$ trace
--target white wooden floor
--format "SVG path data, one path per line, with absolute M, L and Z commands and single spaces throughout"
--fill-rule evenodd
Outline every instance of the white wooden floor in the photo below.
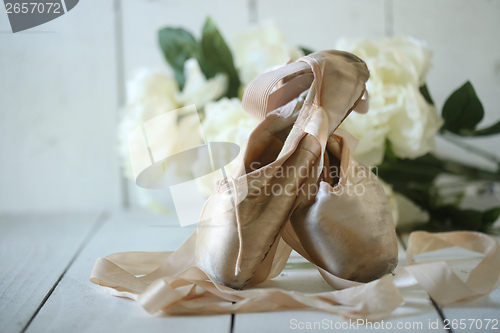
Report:
M 193 226 L 181 228 L 175 219 L 144 212 L 129 212 L 108 214 L 6 217 L 0 217 L 0 333 L 37 332 L 207 332 L 277 332 L 300 331 L 294 328 L 294 323 L 305 322 L 343 322 L 339 316 L 318 312 L 292 311 L 288 312 L 189 317 L 153 317 L 133 301 L 110 296 L 99 287 L 90 283 L 89 276 L 96 258 L 123 251 L 157 251 L 174 250 L 195 230 Z M 406 305 L 398 309 L 385 322 L 391 322 L 394 331 L 414 332 L 445 331 L 443 319 L 482 319 L 483 327 L 470 329 L 468 321 L 466 330 L 456 329 L 451 331 L 477 332 L 499 331 L 491 328 L 485 329 L 485 319 L 500 319 L 500 283 L 492 293 L 472 302 L 441 308 L 433 305 L 426 293 L 415 286 L 403 291 Z M 304 265 L 292 265 L 304 260 L 295 255 L 290 258 L 288 268 L 276 279 L 266 284 L 306 292 L 315 292 L 331 290 L 314 268 Z M 453 267 L 464 280 L 468 273 L 481 258 L 472 253 L 463 253 L 471 258 L 467 260 L 451 260 Z M 455 250 L 447 253 L 441 252 L 440 257 L 457 257 L 463 254 Z M 400 265 L 405 265 L 404 244 L 400 244 Z M 429 329 L 429 322 L 436 323 L 436 330 Z M 407 329 L 396 329 L 398 323 Z M 371 329 L 362 327 L 355 330 L 364 331 Z

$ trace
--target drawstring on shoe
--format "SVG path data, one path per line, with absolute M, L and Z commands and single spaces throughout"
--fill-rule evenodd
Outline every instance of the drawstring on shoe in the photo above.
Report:
M 235 269 L 235 275 L 237 275 L 240 271 L 241 273 L 241 264 L 243 248 L 242 235 L 241 225 L 238 212 L 238 208 L 237 207 L 239 202 L 238 197 L 238 193 L 235 180 L 230 176 L 226 177 L 226 178 L 231 184 L 234 190 L 234 198 L 233 207 L 234 205 L 236 219 L 238 235 L 239 242 L 239 246 L 237 259 Z M 231 187 L 229 190 L 231 191 Z

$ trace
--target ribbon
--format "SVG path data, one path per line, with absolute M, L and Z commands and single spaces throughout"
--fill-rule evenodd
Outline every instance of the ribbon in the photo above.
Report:
M 484 295 L 491 291 L 500 274 L 500 247 L 495 239 L 479 232 L 450 232 L 433 234 L 421 231 L 411 233 L 406 254 L 410 265 L 400 269 L 396 276 L 387 275 L 377 280 L 365 284 L 345 280 L 344 289 L 314 294 L 308 294 L 274 288 L 252 288 L 239 291 L 220 285 L 194 263 L 194 248 L 196 237 L 196 230 L 176 252 L 133 252 L 117 253 L 97 260 L 91 275 L 91 282 L 100 285 L 111 295 L 130 298 L 138 302 L 151 314 L 175 315 L 198 315 L 261 312 L 293 310 L 318 310 L 340 315 L 346 318 L 356 319 L 377 320 L 385 318 L 404 302 L 398 289 L 418 284 L 440 305 L 447 305 L 457 301 L 470 299 Z M 444 261 L 421 264 L 412 261 L 417 255 L 454 246 L 458 246 L 483 254 L 484 258 L 471 273 L 467 281 L 463 283 Z M 288 247 L 281 238 L 269 279 L 278 275 L 290 252 Z M 321 275 L 335 278 L 337 289 L 341 279 L 321 270 Z

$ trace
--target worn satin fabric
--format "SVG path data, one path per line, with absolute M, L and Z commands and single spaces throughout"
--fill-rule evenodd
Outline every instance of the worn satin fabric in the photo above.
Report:
M 499 276 L 500 270 L 500 247 L 495 239 L 479 232 L 450 232 L 433 234 L 420 231 L 410 234 L 407 256 L 410 266 L 402 267 L 395 276 L 386 275 L 377 280 L 364 284 L 340 279 L 320 269 L 321 274 L 328 277 L 327 281 L 334 281 L 337 287 L 343 284 L 344 289 L 316 294 L 308 294 L 271 288 L 259 288 L 237 291 L 216 283 L 210 276 L 194 265 L 194 247 L 196 239 L 196 231 L 176 252 L 135 252 L 117 253 L 97 260 L 91 275 L 91 281 L 101 286 L 111 295 L 130 298 L 136 301 L 152 314 L 187 315 L 221 314 L 309 309 L 318 310 L 341 315 L 347 318 L 377 320 L 387 317 L 391 312 L 403 303 L 403 298 L 397 289 L 418 284 L 440 305 L 446 305 L 457 301 L 470 299 L 486 294 L 491 291 Z M 421 264 L 413 263 L 413 258 L 419 254 L 456 246 L 484 254 L 484 258 L 472 272 L 466 282 L 462 282 L 444 261 Z M 283 268 L 290 253 L 290 247 L 280 240 L 268 279 L 277 276 Z
M 306 176 L 300 176 L 296 178 L 274 176 L 293 166 L 298 171 L 302 168 L 312 169 L 325 147 L 318 138 L 326 143 L 326 126 L 305 130 L 295 123 L 278 156 L 274 161 L 254 171 L 247 173 L 243 167 L 237 172 L 233 182 L 226 181 L 218 184 L 214 193 L 207 201 L 207 205 L 201 215 L 197 232 L 198 236 L 195 249 L 196 264 L 217 281 L 233 288 L 242 289 L 248 285 L 254 285 L 263 281 L 262 276 L 267 277 L 270 265 L 266 265 L 266 260 L 272 262 L 274 250 L 276 252 L 278 235 L 289 215 L 296 198 L 296 193 Z M 276 125 L 271 116 L 253 132 L 250 139 L 258 149 L 262 143 L 278 139 L 270 134 L 269 127 Z M 265 195 L 276 183 L 281 188 L 286 188 L 288 192 L 281 195 Z M 311 111 L 312 118 L 317 114 L 320 119 L 323 109 L 311 106 L 304 106 Z M 244 186 L 253 188 L 241 202 L 238 194 Z M 243 162 L 253 154 L 253 146 L 248 145 Z M 323 125 L 327 123 L 319 119 L 318 124 Z M 233 209 L 233 201 L 238 203 Z M 305 111 L 303 106 L 299 112 Z M 254 157 L 247 160 L 255 161 Z
M 369 282 L 394 271 L 398 261 L 398 251 L 397 238 L 390 206 L 384 191 L 377 177 L 365 166 L 359 163 L 351 154 L 347 142 L 354 140 L 346 131 L 337 131 L 328 140 L 325 156 L 325 171 L 317 181 L 310 177 L 303 186 L 307 189 L 299 193 L 296 201 L 297 206 L 290 218 L 290 222 L 303 248 L 300 253 L 318 266 L 339 277 L 349 280 L 361 282 Z M 291 246 L 296 250 L 296 243 Z
M 244 97 L 245 110 L 249 112 L 253 110 L 247 102 L 261 112 L 254 113 L 263 120 L 250 135 L 240 168 L 229 178 L 218 183 L 214 192 L 207 202 L 200 218 L 195 249 L 195 259 L 197 266 L 201 268 L 217 282 L 236 289 L 240 289 L 263 282 L 261 276 L 268 276 L 266 260 L 272 262 L 280 232 L 293 211 L 302 184 L 312 178 L 315 168 L 322 170 L 325 147 L 329 137 L 347 115 L 361 100 L 369 74 L 366 64 L 360 59 L 349 53 L 338 51 L 321 51 L 301 58 L 298 62 L 256 78 L 247 88 Z M 269 107 L 261 103 L 269 100 L 266 96 L 280 79 L 288 79 L 290 72 L 303 74 L 303 67 L 313 73 L 313 81 L 302 89 L 310 88 L 303 103 L 294 98 L 281 108 L 276 108 L 275 113 L 267 114 Z M 293 89 L 280 92 L 284 102 L 300 89 Z M 291 170 L 307 170 L 305 174 L 297 172 L 292 176 L 278 176 Z M 280 195 L 264 194 L 271 192 L 275 185 L 284 190 Z M 299 112 L 294 117 L 284 115 L 289 107 Z M 260 162 L 259 167 L 255 169 L 250 166 L 255 162 Z

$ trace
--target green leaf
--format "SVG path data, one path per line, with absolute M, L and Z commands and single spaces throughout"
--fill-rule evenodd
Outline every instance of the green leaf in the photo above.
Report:
M 477 125 L 483 118 L 484 114 L 484 110 L 482 105 L 476 94 L 474 89 L 471 83 L 468 80 L 464 85 L 452 93 L 445 103 L 443 108 L 442 115 L 445 121 L 443 128 L 458 135 L 469 136 L 473 134 Z
M 394 159 L 394 156 L 390 156 L 386 155 L 382 164 L 378 166 L 378 173 L 383 180 L 394 185 L 399 183 L 403 184 L 412 182 L 416 184 L 424 185 L 431 184 L 439 174 L 445 172 L 442 161 L 438 159 L 432 154 L 427 154 L 423 156 L 415 159 Z M 390 148 L 385 153 L 390 155 Z
M 429 104 L 434 105 L 434 102 L 431 97 L 426 84 L 425 84 L 419 88 L 419 89 L 421 93 L 425 99 Z
M 187 31 L 181 28 L 171 28 L 167 27 L 160 30 L 158 35 L 159 39 L 159 43 L 165 58 L 174 71 L 175 77 L 181 91 L 185 83 L 184 68 L 184 64 L 187 59 L 194 57 L 198 58 L 200 53 L 200 49 L 198 44 L 194 37 Z
M 483 225 L 488 225 L 492 224 L 499 218 L 500 214 L 500 207 L 495 207 L 484 212 L 482 217 L 482 221 Z
M 476 136 L 487 136 L 496 134 L 500 133 L 500 121 L 498 121 L 498 122 L 486 128 L 479 130 L 477 130 L 471 135 Z
M 233 97 L 237 97 L 240 84 L 240 81 L 236 70 L 231 52 L 211 18 L 207 18 L 206 22 L 203 28 L 201 44 L 202 56 L 198 58 L 202 70 L 207 78 L 211 78 L 218 73 L 224 73 L 228 76 L 229 82 L 228 90 L 226 96 L 230 98 Z
M 459 209 L 458 208 L 450 210 L 450 215 L 452 224 L 459 229 L 472 230 L 479 231 L 483 230 L 483 226 L 482 222 L 483 212 L 471 209 Z
M 312 53 L 315 52 L 310 49 L 305 47 L 300 47 L 299 45 L 299 49 L 303 51 L 302 52 L 305 54 L 303 55 L 307 55 Z

